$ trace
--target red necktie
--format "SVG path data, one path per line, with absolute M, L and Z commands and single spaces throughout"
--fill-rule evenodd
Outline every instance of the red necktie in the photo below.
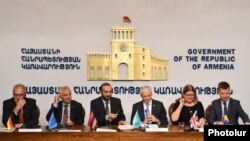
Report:
M 24 122 L 22 109 L 20 109 L 18 113 L 18 119 L 19 123 L 23 123 Z
M 68 105 L 66 103 L 64 106 L 63 119 L 62 125 L 63 123 L 65 126 L 68 119 Z

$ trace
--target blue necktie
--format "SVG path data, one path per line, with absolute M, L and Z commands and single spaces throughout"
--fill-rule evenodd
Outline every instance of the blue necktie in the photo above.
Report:
M 224 111 L 223 120 L 225 125 L 228 124 L 229 121 L 228 116 L 228 111 L 227 107 L 226 102 L 223 102 L 224 107 Z
M 226 102 L 223 102 L 224 108 L 224 115 L 227 115 L 228 113 Z
M 146 112 L 145 110 L 146 114 L 146 116 L 147 118 L 150 114 L 149 108 L 149 104 L 146 104 Z

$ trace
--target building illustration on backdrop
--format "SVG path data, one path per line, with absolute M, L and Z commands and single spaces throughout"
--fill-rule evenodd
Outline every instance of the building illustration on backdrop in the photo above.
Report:
M 128 25 L 126 26 L 116 26 L 112 27 L 111 53 L 101 53 L 87 54 L 87 79 L 95 81 L 100 80 L 168 80 L 168 60 L 154 56 L 152 55 L 151 50 L 143 46 L 137 46 L 136 41 L 134 36 L 135 32 L 135 27 Z

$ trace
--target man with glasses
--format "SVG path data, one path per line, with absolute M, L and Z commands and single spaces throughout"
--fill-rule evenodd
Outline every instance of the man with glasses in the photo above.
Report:
M 72 96 L 70 88 L 67 86 L 61 86 L 59 90 L 59 94 L 55 96 L 54 97 L 54 103 L 51 104 L 51 107 L 46 117 L 46 118 L 48 122 L 50 118 L 52 113 L 54 112 L 54 115 L 56 120 L 58 124 L 63 126 L 61 127 L 65 127 L 73 125 L 83 125 L 84 121 L 84 117 L 85 111 L 81 103 L 78 102 L 74 100 L 72 100 Z
M 166 126 L 167 125 L 168 125 L 167 113 L 165 108 L 162 102 L 152 99 L 152 91 L 151 87 L 147 86 L 143 86 L 140 90 L 140 95 L 142 99 L 142 101 L 140 101 L 134 104 L 133 105 L 131 117 L 131 124 L 133 124 L 133 119 L 136 113 L 137 112 L 138 112 L 140 119 L 145 124 L 149 124 L 147 123 L 153 124 L 157 124 Z
M 16 128 L 27 127 L 37 127 L 39 122 L 39 114 L 36 108 L 36 100 L 31 98 L 27 98 L 26 95 L 26 90 L 24 85 L 22 84 L 18 84 L 13 87 L 13 97 L 7 100 L 3 101 L 3 112 L 2 123 L 6 126 L 7 126 L 7 122 L 9 117 L 11 117 L 14 125 L 15 125 Z

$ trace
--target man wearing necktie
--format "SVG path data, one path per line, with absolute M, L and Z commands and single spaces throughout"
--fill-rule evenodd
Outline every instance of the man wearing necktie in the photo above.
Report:
M 209 124 L 220 125 L 232 124 L 237 125 L 239 124 L 238 120 L 239 116 L 242 120 L 244 124 L 250 124 L 248 115 L 246 114 L 241 106 L 240 101 L 232 98 L 230 96 L 230 87 L 229 83 L 223 81 L 218 84 L 218 88 L 217 90 L 220 97 L 220 98 L 213 101 L 212 104 L 211 112 L 209 114 L 207 119 Z
M 227 106 L 226 102 L 223 102 L 224 110 L 223 115 L 223 119 L 224 125 L 227 125 L 229 121 L 228 117 L 228 113 Z
M 125 120 L 126 120 L 121 103 L 121 100 L 118 98 L 112 97 L 112 88 L 110 84 L 108 83 L 103 83 L 100 87 L 101 96 L 91 101 L 91 106 L 90 104 L 91 110 L 94 114 L 97 120 L 98 126 L 105 126 L 110 124 L 112 125 L 116 125 L 120 124 L 121 125 L 126 124 Z
M 148 86 L 144 86 L 140 88 L 140 93 L 142 100 L 143 101 L 138 102 L 133 105 L 131 119 L 131 125 L 136 112 L 138 111 L 139 116 L 141 120 L 144 124 L 148 123 L 164 125 L 168 125 L 168 121 L 166 111 L 164 106 L 162 102 L 152 99 L 152 91 L 150 87 Z
M 78 102 L 74 100 L 72 100 L 72 96 L 70 88 L 68 86 L 64 86 L 59 88 L 59 95 L 54 96 L 54 103 L 52 103 L 51 107 L 46 117 L 46 118 L 48 122 L 50 118 L 53 111 L 54 113 L 54 115 L 57 122 L 60 126 L 60 124 L 64 126 L 77 125 L 83 125 L 84 121 L 84 113 L 85 111 L 81 103 Z
M 10 116 L 11 118 L 14 123 L 16 128 L 27 127 L 34 127 L 38 126 L 39 120 L 39 116 L 38 112 L 36 108 L 36 100 L 31 98 L 27 98 L 26 95 L 26 89 L 24 85 L 22 84 L 18 84 L 13 87 L 13 98 L 8 99 L 3 102 L 3 116 L 2 121 L 5 126 L 7 126 L 7 121 Z

